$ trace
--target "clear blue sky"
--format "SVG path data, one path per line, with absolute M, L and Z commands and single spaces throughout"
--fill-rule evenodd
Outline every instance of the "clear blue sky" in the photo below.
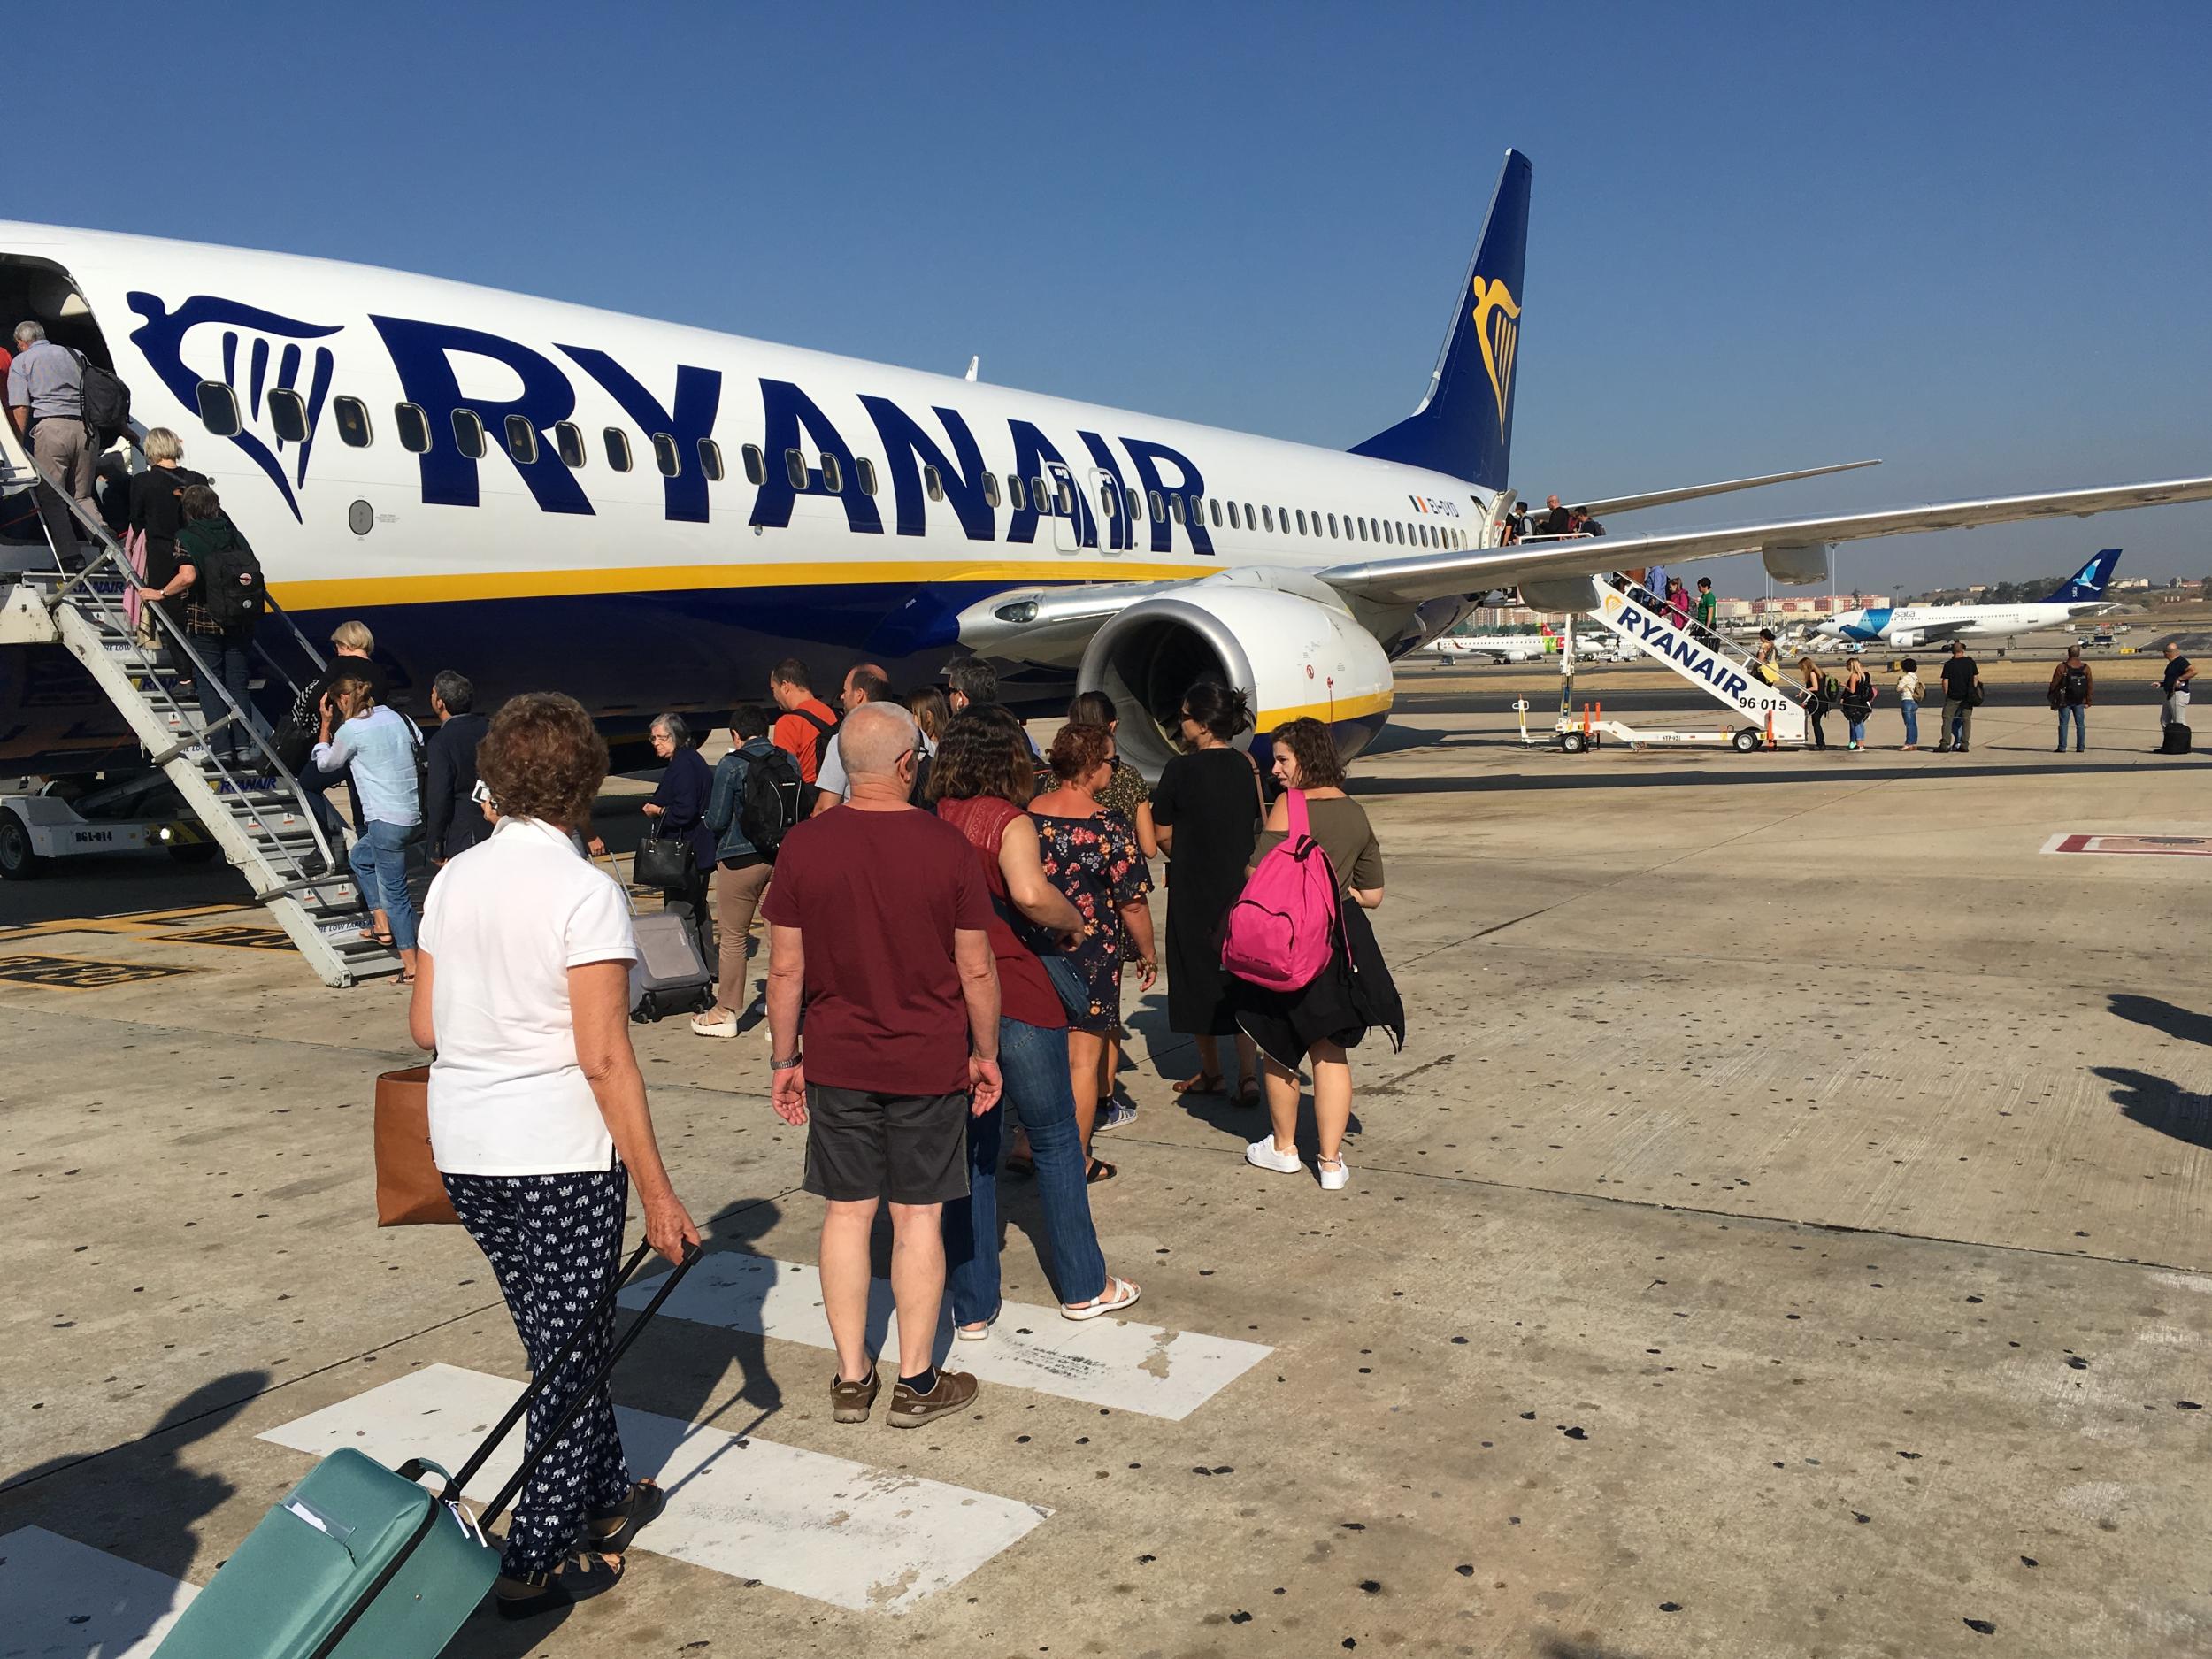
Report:
M 1595 495 L 1878 454 L 1881 469 L 1618 521 L 1617 531 L 2212 472 L 2212 7 L 1247 5 L 843 7 L 449 4 L 356 6 L 102 7 L 77 38 L 112 92 L 114 157 L 88 163 L 89 75 L 54 119 L 21 119 L 5 211 L 15 216 L 365 260 L 956 373 L 979 351 L 988 380 L 1342 447 L 1403 415 L 1432 366 L 1503 149 L 1522 147 L 1536 168 L 1514 468 L 1522 493 Z M 2124 574 L 2212 572 L 2212 506 L 1845 548 L 1842 586 L 1892 588 L 2055 572 L 2114 541 L 2129 547 Z M 1748 591 L 1756 568 L 1729 568 L 1721 586 Z

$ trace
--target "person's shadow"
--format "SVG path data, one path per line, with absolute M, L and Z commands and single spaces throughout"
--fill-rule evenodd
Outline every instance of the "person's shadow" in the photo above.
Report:
M 141 1442 L 119 1453 L 58 1458 L 18 1472 L 0 1483 L 0 1493 L 37 1501 L 51 1494 L 36 1489 L 45 1483 L 69 1486 L 65 1501 L 50 1503 L 58 1524 L 46 1529 L 95 1548 L 116 1542 L 115 1555 L 171 1578 L 188 1581 L 202 1552 L 196 1525 L 236 1494 L 230 1479 L 188 1466 L 181 1453 L 229 1425 L 273 1381 L 269 1372 L 257 1370 L 232 1372 L 205 1383 L 175 1402 Z M 82 1642 L 83 1659 L 108 1659 L 146 1640 L 156 1622 L 173 1610 L 173 1602 L 134 1580 L 102 1591 L 69 1614 L 70 1624 L 59 1632 L 20 1632 L 10 1617 L 4 1636 L 10 1645 L 21 1634 L 32 1637 L 32 1652 L 64 1655 L 77 1650 L 48 1645 L 58 1636 Z
M 2212 1150 L 2212 1097 L 2185 1091 L 2168 1079 L 2138 1071 L 2117 1067 L 2093 1067 L 2093 1073 L 2115 1085 L 2113 1099 L 2127 1119 L 2201 1149 Z
M 2212 1046 L 2212 1016 L 2184 1009 L 2162 999 L 2133 994 L 2109 993 L 2108 1011 L 2120 1018 L 2147 1026 L 2178 1040 Z

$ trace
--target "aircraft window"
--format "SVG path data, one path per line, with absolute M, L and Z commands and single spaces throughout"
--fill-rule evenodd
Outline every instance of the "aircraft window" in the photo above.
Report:
M 1274 511 L 1271 506 L 1263 504 L 1261 511 L 1263 517 L 1262 522 L 1265 530 L 1271 533 L 1275 529 Z
M 1125 488 L 1124 494 L 1128 516 L 1133 522 L 1142 517 L 1143 510 L 1138 492 L 1133 486 Z
M 1249 530 L 1256 531 L 1260 526 L 1259 514 L 1251 503 L 1244 503 L 1245 527 Z
M 1164 522 L 1167 517 L 1165 504 L 1159 490 L 1151 490 L 1148 494 L 1151 518 L 1155 523 Z
M 1186 507 L 1183 496 L 1179 494 L 1171 494 L 1168 498 L 1170 517 L 1176 525 L 1184 525 L 1186 518 Z
M 1027 501 L 1023 480 L 1018 475 L 1010 474 L 1006 480 L 1007 498 L 1010 506 L 1016 511 L 1022 511 L 1026 508 Z
M 359 399 L 348 396 L 341 396 L 334 400 L 332 409 L 342 442 L 349 447 L 367 447 L 373 439 L 367 406 Z
M 456 442 L 462 454 L 472 458 L 480 458 L 487 453 L 488 446 L 486 433 L 480 417 L 472 409 L 459 408 L 452 411 L 451 423 Z
M 1219 528 L 1223 524 L 1222 503 L 1218 498 L 1208 498 L 1212 525 Z
M 572 422 L 563 421 L 555 426 L 553 432 L 557 454 L 562 463 L 572 470 L 580 470 L 586 464 L 587 451 L 580 428 Z
M 856 472 L 862 492 L 871 497 L 878 493 L 877 475 L 872 458 L 857 457 L 856 463 Z
M 1308 534 L 1307 516 L 1304 510 L 1296 510 L 1296 519 L 1299 534 Z
M 798 448 L 790 448 L 784 454 L 787 478 L 793 488 L 804 491 L 808 483 L 808 470 L 803 454 Z
M 1242 526 L 1239 513 L 1238 503 L 1232 500 L 1226 503 L 1229 527 L 1241 529 Z
M 1031 495 L 1038 510 L 1042 512 L 1049 512 L 1051 509 L 1046 483 L 1041 475 L 1032 477 L 1029 481 Z
M 841 464 L 835 456 L 826 453 L 821 456 L 821 472 L 825 488 L 831 494 L 841 494 L 843 484 Z
M 702 438 L 696 441 L 695 448 L 702 472 L 710 481 L 720 481 L 725 476 L 723 456 L 718 442 L 706 438 Z
M 929 501 L 941 502 L 946 498 L 941 476 L 937 467 L 933 465 L 926 465 L 922 471 L 923 480 Z
M 296 391 L 289 388 L 279 388 L 270 390 L 268 397 L 273 428 L 280 442 L 300 442 L 306 439 L 308 428 L 307 411 L 303 398 Z
M 198 406 L 202 419 L 208 431 L 216 435 L 228 437 L 235 434 L 242 428 L 234 391 L 225 383 L 209 380 L 200 382 L 198 388 Z
M 657 433 L 651 435 L 651 442 L 657 469 L 664 476 L 672 478 L 680 474 L 680 452 L 673 435 L 666 433 Z
M 1328 533 L 1332 539 L 1336 539 L 1338 535 L 1338 522 L 1337 516 L 1332 511 L 1326 515 L 1326 518 Z
M 426 411 L 419 406 L 410 403 L 402 403 L 395 406 L 395 419 L 397 436 L 404 449 L 413 453 L 426 453 L 431 447 L 431 434 Z
M 1074 509 L 1074 497 L 1071 485 L 1064 478 L 1057 480 L 1056 485 L 1056 510 L 1061 515 L 1072 516 Z
M 998 479 L 995 473 L 987 472 L 983 474 L 982 488 L 987 503 L 995 510 L 1001 504 L 1001 495 Z
M 1100 495 L 1102 516 L 1109 521 L 1116 518 L 1119 508 L 1118 490 L 1111 482 L 1104 482 L 1100 485 Z
M 515 414 L 505 418 L 504 429 L 506 443 L 511 454 L 518 464 L 527 465 L 535 463 L 538 452 L 538 438 L 536 431 L 531 421 L 525 416 Z
M 1363 518 L 1349 521 L 1357 527 L 1359 540 L 1365 541 L 1369 540 L 1367 526 L 1367 521 Z
M 762 449 L 757 445 L 749 443 L 742 446 L 741 453 L 744 473 L 749 482 L 757 487 L 764 481 L 764 462 Z
M 1282 533 L 1286 534 L 1290 534 L 1292 523 L 1290 509 L 1278 507 L 1277 511 L 1278 523 Z
M 628 472 L 632 467 L 632 452 L 626 434 L 622 429 L 610 426 L 603 430 L 603 446 L 607 462 L 611 469 L 618 472 Z

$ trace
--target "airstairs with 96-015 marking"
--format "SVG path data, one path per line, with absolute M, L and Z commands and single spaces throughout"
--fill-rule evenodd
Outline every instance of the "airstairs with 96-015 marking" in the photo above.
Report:
M 1635 726 L 1589 714 L 1577 715 L 1572 708 L 1576 624 L 1571 621 L 1562 651 L 1562 701 L 1554 741 L 1571 753 L 1581 753 L 1609 736 L 1631 745 L 1726 745 L 1740 752 L 1805 742 L 1809 734 L 1809 714 L 1803 695 L 1774 664 L 1763 664 L 1737 649 L 1715 631 L 1680 616 L 1624 573 L 1592 577 L 1591 603 L 1580 615 L 1613 635 L 1628 653 L 1657 661 L 1702 695 L 1721 704 L 1733 718 L 1717 726 L 1690 728 Z
M 283 764 L 257 710 L 236 701 L 210 668 L 182 624 L 182 602 L 139 603 L 134 623 L 128 597 L 139 574 L 113 534 L 39 467 L 10 423 L 0 421 L 0 495 L 12 495 L 43 483 L 67 509 L 86 547 L 56 551 L 51 569 L 29 570 L 12 578 L 0 607 L 0 645 L 59 645 L 78 660 L 127 726 L 137 751 L 118 768 L 157 770 L 326 985 L 343 987 L 399 972 L 401 960 L 368 932 L 369 917 L 340 849 L 319 825 L 300 780 Z M 273 599 L 251 649 L 253 675 L 289 703 L 327 664 Z M 216 689 L 222 713 L 209 720 L 187 681 Z M 21 817 L 0 798 L 0 834 L 23 834 Z M 287 654 L 296 648 L 299 673 L 287 668 L 269 637 Z

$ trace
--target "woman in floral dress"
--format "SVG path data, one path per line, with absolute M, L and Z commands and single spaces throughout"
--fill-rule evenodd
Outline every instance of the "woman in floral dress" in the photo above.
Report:
M 1157 856 L 1159 849 L 1150 807 L 1150 786 L 1136 768 L 1116 756 L 1111 780 L 1095 796 L 1102 807 L 1126 820 L 1134 830 L 1137 845 L 1147 861 Z M 1125 1025 L 1118 1022 L 1104 1044 L 1095 1092 L 1098 1098 L 1096 1128 L 1113 1129 L 1133 1120 L 1138 1112 L 1133 1103 L 1116 1099 L 1121 1045 L 1128 1034 Z M 1118 714 L 1109 695 L 1094 690 L 1079 694 L 1070 703 L 1067 718 L 1070 724 L 1102 726 L 1110 733 L 1118 729 Z M 1125 964 L 1138 961 L 1136 941 L 1129 930 L 1124 929 L 1120 955 Z
M 1107 1041 L 1119 1026 L 1119 984 L 1124 933 L 1135 943 L 1141 988 L 1148 990 L 1157 976 L 1156 956 L 1148 899 L 1149 874 L 1133 826 L 1101 805 L 1098 795 L 1114 778 L 1115 740 L 1110 728 L 1070 724 L 1056 737 L 1047 757 L 1057 787 L 1031 802 L 1045 875 L 1071 902 L 1083 918 L 1083 929 L 1063 958 L 1080 984 L 1069 1010 L 1070 1071 L 1091 1182 L 1112 1179 L 1115 1167 L 1088 1156 L 1099 1103 L 1098 1078 Z

